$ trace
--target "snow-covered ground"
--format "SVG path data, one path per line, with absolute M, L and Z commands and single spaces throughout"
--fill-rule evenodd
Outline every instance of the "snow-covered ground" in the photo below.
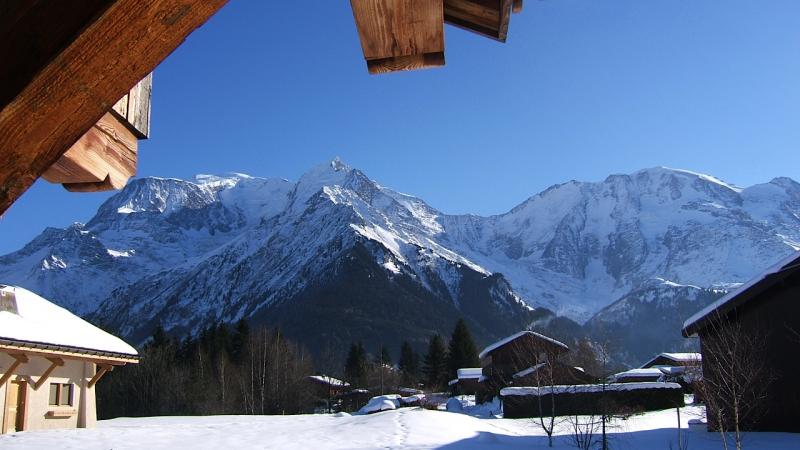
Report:
M 369 415 L 230 416 L 128 418 L 100 421 L 97 428 L 90 429 L 26 432 L 0 436 L 0 449 L 184 449 L 311 449 L 315 450 L 338 449 L 452 449 L 479 450 L 510 449 L 547 449 L 547 439 L 531 419 L 482 419 L 463 414 L 414 408 L 403 408 Z M 676 417 L 674 410 L 664 410 L 633 417 L 616 423 L 611 438 L 614 449 L 662 449 L 677 448 Z M 688 430 L 690 450 L 722 449 L 719 435 L 705 431 L 705 425 L 688 425 L 688 421 L 698 417 L 699 409 L 689 406 L 682 411 L 682 427 Z M 745 448 L 785 450 L 800 448 L 800 434 L 776 433 L 753 433 L 746 436 Z M 567 441 L 568 433 L 564 427 L 556 438 L 555 448 L 571 448 Z

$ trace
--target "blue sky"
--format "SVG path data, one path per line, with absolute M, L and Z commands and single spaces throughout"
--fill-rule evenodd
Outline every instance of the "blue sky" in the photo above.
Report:
M 608 175 L 661 165 L 702 171 L 739 185 L 751 185 L 780 175 L 800 179 L 800 27 L 800 3 L 795 0 L 752 1 L 594 0 L 528 0 L 522 13 L 513 17 L 507 44 L 501 44 L 452 27 L 446 27 L 446 68 L 377 76 L 367 75 L 348 2 L 319 0 L 302 3 L 244 0 L 233 0 L 158 67 L 155 73 L 151 140 L 140 142 L 139 176 L 191 177 L 198 173 L 238 172 L 295 179 L 312 166 L 338 156 L 382 184 L 419 196 L 446 213 L 500 214 L 547 186 L 572 179 L 599 181 Z M 75 221 L 87 221 L 110 194 L 72 194 L 40 180 L 0 220 L 0 255 L 19 248 L 47 226 L 63 227 Z

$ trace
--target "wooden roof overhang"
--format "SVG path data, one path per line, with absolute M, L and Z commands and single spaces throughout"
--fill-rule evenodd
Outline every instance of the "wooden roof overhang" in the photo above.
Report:
M 139 356 L 90 349 L 56 345 L 52 344 L 22 341 L 18 340 L 4 338 L 0 338 L 0 352 L 12 354 L 23 354 L 36 356 L 49 357 L 57 356 L 66 359 L 80 360 L 99 364 L 122 365 L 130 363 L 134 364 L 139 362 Z
M 115 366 L 121 366 L 131 363 L 135 364 L 139 362 L 138 356 L 78 348 L 0 338 L 0 353 L 6 353 L 13 358 L 14 362 L 6 368 L 0 377 L 0 388 L 13 377 L 19 367 L 30 362 L 29 357 L 36 356 L 47 359 L 50 363 L 33 383 L 32 388 L 36 391 L 42 387 L 57 368 L 65 365 L 65 360 L 76 360 L 96 364 L 96 370 L 88 382 L 88 388 L 92 387 L 107 373 L 113 371 Z
M 45 174 L 74 145 L 85 144 L 60 167 L 50 172 L 47 178 L 79 191 L 119 188 L 135 168 L 136 151 L 133 146 L 139 136 L 124 123 L 136 124 L 135 117 L 121 119 L 122 103 L 139 81 L 143 79 L 191 33 L 225 4 L 226 0 L 7 0 L 0 3 L 0 68 L 0 211 L 0 215 L 41 176 Z
M 443 66 L 445 62 L 444 24 L 448 23 L 501 42 L 506 42 L 511 14 L 522 10 L 522 0 L 350 0 L 363 52 L 369 73 L 374 74 Z
M 800 273 L 800 256 L 795 252 L 789 258 L 756 279 L 721 298 L 707 307 L 699 313 L 687 320 L 682 329 L 682 336 L 687 337 L 692 337 L 697 335 L 717 321 L 724 319 L 739 309 L 757 302 L 773 288 L 785 280 Z

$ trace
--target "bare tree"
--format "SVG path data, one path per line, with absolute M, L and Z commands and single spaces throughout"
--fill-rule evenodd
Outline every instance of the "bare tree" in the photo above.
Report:
M 742 450 L 743 432 L 759 420 L 766 410 L 767 388 L 774 377 L 761 356 L 765 349 L 765 336 L 753 328 L 743 329 L 741 321 L 727 319 L 718 313 L 711 320 L 701 338 L 703 365 L 703 377 L 695 383 L 695 391 L 700 393 L 706 406 L 707 421 L 720 432 L 724 449 L 729 449 L 729 438 L 728 433 L 733 432 L 733 444 L 737 450 Z
M 567 439 L 567 443 L 572 446 L 582 450 L 589 450 L 593 448 L 602 441 L 597 435 L 601 427 L 601 421 L 594 415 L 579 415 L 575 414 L 567 417 L 567 422 L 569 425 L 570 433 Z

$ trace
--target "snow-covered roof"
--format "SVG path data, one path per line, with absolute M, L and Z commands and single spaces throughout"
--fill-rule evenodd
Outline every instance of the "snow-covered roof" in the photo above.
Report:
M 600 384 L 582 385 L 561 385 L 537 387 L 509 387 L 501 389 L 500 396 L 532 396 L 547 395 L 553 393 L 582 393 L 612 391 L 626 391 L 646 389 L 681 389 L 680 385 L 676 383 L 652 382 L 643 382 L 639 383 L 613 383 L 604 385 Z
M 507 337 L 488 346 L 480 353 L 479 358 L 484 358 L 489 353 L 523 336 L 528 335 L 534 336 L 568 350 L 568 345 L 554 339 L 529 330 L 525 330 Z
M 622 372 L 616 374 L 611 378 L 616 379 L 632 378 L 641 377 L 655 377 L 657 378 L 663 376 L 664 373 L 658 368 L 652 367 L 654 368 L 642 368 L 632 369 Z
M 642 368 L 646 368 L 654 363 L 658 359 L 662 357 L 682 364 L 691 363 L 699 363 L 702 359 L 702 355 L 699 353 L 692 353 L 661 353 L 653 357 L 649 361 L 642 365 Z
M 331 377 L 324 375 L 315 375 L 307 377 L 318 382 L 332 386 L 347 387 L 351 385 L 347 382 Z
M 64 309 L 25 289 L 18 287 L 0 285 L 0 342 L 27 347 L 57 347 L 49 349 L 96 355 L 101 354 L 136 358 L 138 354 L 137 350 L 119 338 L 102 330 Z
M 697 326 L 709 315 L 718 310 L 730 308 L 734 306 L 734 300 L 738 298 L 743 294 L 761 284 L 766 288 L 770 284 L 766 283 L 771 276 L 782 272 L 787 269 L 797 267 L 800 262 L 800 252 L 793 252 L 792 254 L 779 262 L 748 282 L 709 305 L 686 320 L 683 325 L 683 334 L 687 336 L 695 334 L 697 330 Z
M 457 370 L 457 379 L 476 379 L 481 377 L 482 373 L 482 368 L 462 368 Z
M 540 363 L 538 364 L 530 367 L 526 369 L 520 371 L 511 376 L 513 377 L 511 378 L 518 378 L 523 377 L 535 372 L 546 364 L 547 363 Z

